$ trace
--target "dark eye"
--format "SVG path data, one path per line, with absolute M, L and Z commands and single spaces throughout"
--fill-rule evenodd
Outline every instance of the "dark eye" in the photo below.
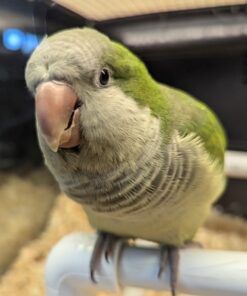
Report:
M 104 68 L 103 68 L 100 73 L 99 81 L 102 86 L 104 86 L 108 84 L 110 76 L 108 69 Z

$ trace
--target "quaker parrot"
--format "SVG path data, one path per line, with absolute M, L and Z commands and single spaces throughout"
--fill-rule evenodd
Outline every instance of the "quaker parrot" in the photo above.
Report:
M 182 91 L 158 82 L 152 78 L 143 62 L 127 48 L 94 29 L 86 28 L 75 28 L 61 31 L 45 38 L 32 54 L 26 66 L 25 75 L 27 87 L 35 98 L 37 131 L 39 142 L 46 164 L 65 193 L 76 201 L 83 205 L 91 225 L 101 233 L 92 257 L 97 257 L 107 237 L 140 238 L 156 242 L 167 247 L 171 265 L 177 265 L 178 258 L 174 254 L 174 250 L 185 245 L 192 240 L 196 231 L 206 218 L 212 205 L 225 188 L 224 155 L 226 144 L 225 134 L 221 124 L 214 113 L 208 106 Z M 162 273 L 167 256 L 163 249 L 158 274 Z M 174 271 L 171 280 L 172 295 L 176 294 L 176 276 Z M 96 259 L 92 258 L 90 267 L 92 280 L 95 280 L 94 273 Z

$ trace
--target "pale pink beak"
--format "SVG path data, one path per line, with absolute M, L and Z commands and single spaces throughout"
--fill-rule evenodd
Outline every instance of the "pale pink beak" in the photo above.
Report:
M 38 125 L 46 142 L 52 151 L 57 152 L 58 148 L 72 148 L 78 146 L 80 143 L 80 127 L 79 122 L 80 116 L 80 112 L 78 104 L 78 99 L 73 89 L 65 83 L 57 81 L 50 81 L 40 84 L 37 88 L 35 97 L 36 115 Z

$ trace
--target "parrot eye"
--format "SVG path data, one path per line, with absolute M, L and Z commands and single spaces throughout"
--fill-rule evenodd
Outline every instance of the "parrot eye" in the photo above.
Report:
M 103 68 L 100 73 L 99 80 L 101 86 L 106 86 L 108 84 L 110 77 L 109 70 L 105 68 Z

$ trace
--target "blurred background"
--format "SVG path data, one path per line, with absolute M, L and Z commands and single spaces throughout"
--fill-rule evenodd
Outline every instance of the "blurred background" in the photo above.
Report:
M 58 190 L 53 180 L 43 167 L 43 161 L 36 140 L 34 113 L 34 102 L 26 88 L 24 78 L 24 69 L 29 56 L 44 36 L 65 28 L 86 26 L 93 27 L 128 46 L 132 50 L 145 62 L 152 75 L 159 81 L 185 90 L 206 103 L 217 113 L 227 132 L 229 140 L 228 150 L 243 152 L 243 160 L 247 151 L 247 1 L 235 0 L 145 0 L 106 1 L 100 0 L 59 0 L 55 1 L 1 0 L 0 5 L 0 202 L 0 229 L 10 235 L 0 247 L 17 243 L 10 234 L 9 222 L 16 225 L 15 221 L 25 221 L 24 215 L 30 223 L 30 214 L 37 228 L 26 233 L 14 230 L 26 238 L 18 246 L 34 236 L 44 227 L 46 218 L 53 203 L 54 197 Z M 225 212 L 247 218 L 247 176 L 241 178 L 236 176 L 229 179 L 227 190 L 217 205 Z M 0 260 L 0 272 L 4 270 L 9 261 L 6 259 L 2 265 Z M 31 197 L 35 191 L 38 196 L 35 203 Z M 20 215 L 23 204 L 26 208 Z

